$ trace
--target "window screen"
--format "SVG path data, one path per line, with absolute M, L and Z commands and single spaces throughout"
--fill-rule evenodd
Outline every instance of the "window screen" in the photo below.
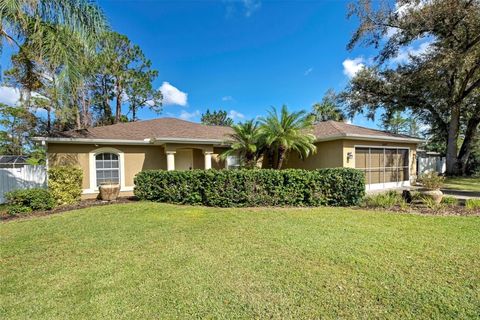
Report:
M 366 180 L 367 184 L 371 184 L 395 182 L 408 181 L 409 179 L 409 150 L 407 149 L 373 147 L 359 147 L 355 149 L 355 167 L 365 172 Z

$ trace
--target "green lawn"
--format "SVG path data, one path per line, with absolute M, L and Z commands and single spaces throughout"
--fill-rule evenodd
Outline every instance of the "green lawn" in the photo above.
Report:
M 462 177 L 454 177 L 450 178 L 447 178 L 445 182 L 445 186 L 443 186 L 447 189 L 453 189 L 467 191 L 479 191 L 480 193 L 480 178 Z
M 385 213 L 336 208 L 302 209 L 225 209 L 177 206 L 151 203 L 132 203 L 84 209 L 45 217 L 8 222 L 0 225 L 1 251 L 0 280 L 0 318 L 86 319 L 219 318 L 473 318 L 480 316 L 480 217 L 443 217 Z

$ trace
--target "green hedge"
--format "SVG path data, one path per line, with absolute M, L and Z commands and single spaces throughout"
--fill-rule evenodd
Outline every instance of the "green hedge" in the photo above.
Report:
M 48 190 L 39 188 L 34 188 L 32 189 L 24 189 L 16 190 L 6 193 L 5 195 L 7 202 L 7 213 L 11 215 L 23 214 L 27 214 L 33 211 L 40 210 L 40 211 L 53 209 L 55 205 L 55 201 L 52 195 Z
M 72 204 L 80 200 L 81 195 L 82 191 L 82 181 L 83 173 L 81 169 L 77 167 L 71 166 L 59 166 L 57 167 L 53 167 L 48 170 L 48 187 L 56 201 L 58 205 Z
M 344 168 L 333 168 L 335 169 L 304 170 L 298 169 L 276 170 L 261 169 L 255 170 L 219 170 L 165 171 L 161 170 L 149 171 L 141 171 L 135 178 L 135 185 L 134 192 L 138 199 L 181 204 L 202 205 L 220 207 L 269 206 L 320 206 L 324 205 L 339 206 L 358 205 L 365 194 L 365 178 L 363 173 L 359 170 Z

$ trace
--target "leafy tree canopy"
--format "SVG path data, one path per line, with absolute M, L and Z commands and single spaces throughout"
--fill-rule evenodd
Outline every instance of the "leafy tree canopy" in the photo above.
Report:
M 479 132 L 480 116 L 480 1 L 476 0 L 398 0 L 393 7 L 387 0 L 380 3 L 367 0 L 360 0 L 350 8 L 350 14 L 359 18 L 360 24 L 347 47 L 352 48 L 358 44 L 372 46 L 379 49 L 374 65 L 365 68 L 357 73 L 341 96 L 342 101 L 346 104 L 350 115 L 360 112 L 366 112 L 369 117 L 373 118 L 377 109 L 383 106 L 390 117 L 397 111 L 409 110 L 422 121 L 431 127 L 431 133 L 443 138 L 446 146 L 447 166 L 447 174 L 458 174 L 465 171 L 467 161 L 471 152 L 472 144 Z M 423 53 L 416 55 L 409 55 L 408 60 L 399 62 L 395 59 L 402 50 L 407 51 L 419 40 L 429 45 Z
M 233 119 L 231 119 L 228 115 L 227 111 L 223 110 L 218 110 L 211 112 L 208 108 L 206 112 L 202 114 L 201 119 L 201 123 L 208 125 L 227 126 L 232 126 L 233 124 Z
M 341 106 L 338 101 L 337 97 L 335 93 L 332 89 L 329 89 L 324 96 L 321 102 L 317 103 L 312 106 L 312 112 L 315 117 L 315 122 L 328 121 L 328 120 L 339 121 L 343 121 L 347 118 L 343 111 Z

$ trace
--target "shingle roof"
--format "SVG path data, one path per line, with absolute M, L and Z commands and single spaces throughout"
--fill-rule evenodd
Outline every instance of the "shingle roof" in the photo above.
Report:
M 227 135 L 233 131 L 230 127 L 206 125 L 173 118 L 160 118 L 156 119 L 135 122 L 123 123 L 112 125 L 78 130 L 74 130 L 58 133 L 53 138 L 57 138 L 101 139 L 116 140 L 143 141 L 146 139 L 169 140 L 167 139 L 179 140 L 183 139 L 188 140 L 210 140 L 223 141 L 227 139 Z M 346 137 L 360 137 L 382 139 L 400 140 L 405 139 L 407 140 L 418 139 L 407 135 L 395 134 L 335 121 L 326 121 L 315 124 L 313 132 L 318 140 L 331 140 Z
M 231 132 L 231 128 L 222 126 L 211 126 L 182 120 L 174 118 L 160 118 L 156 119 L 134 122 L 122 123 L 111 125 L 78 130 L 74 130 L 58 133 L 54 137 L 72 138 L 103 139 L 135 140 L 171 138 L 174 139 L 187 139 L 224 140 L 227 134 Z
M 408 139 L 418 139 L 411 136 L 400 134 L 396 134 L 387 132 L 349 124 L 343 122 L 331 121 L 318 122 L 314 127 L 313 132 L 319 140 L 332 138 L 337 137 L 371 136 L 374 137 L 381 138 Z

